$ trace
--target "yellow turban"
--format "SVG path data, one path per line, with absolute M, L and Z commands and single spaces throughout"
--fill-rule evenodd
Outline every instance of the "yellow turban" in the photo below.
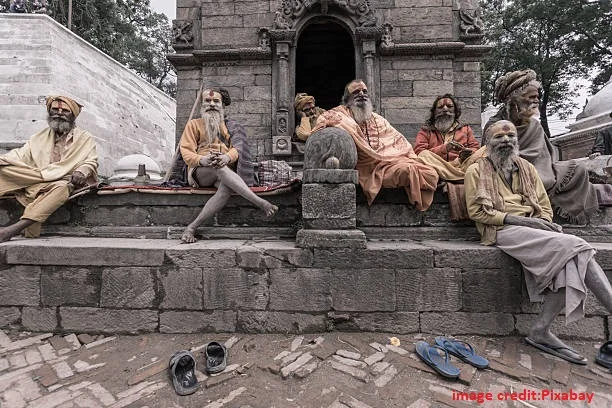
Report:
M 81 109 L 83 106 L 74 100 L 70 98 L 65 96 L 54 95 L 52 96 L 47 96 L 46 103 L 47 111 L 49 111 L 53 102 L 56 101 L 60 101 L 64 103 L 69 107 L 75 118 L 80 114 Z
M 307 103 L 312 102 L 314 105 L 315 101 L 315 98 L 305 93 L 298 93 L 295 98 L 294 107 L 297 111 L 301 111 Z

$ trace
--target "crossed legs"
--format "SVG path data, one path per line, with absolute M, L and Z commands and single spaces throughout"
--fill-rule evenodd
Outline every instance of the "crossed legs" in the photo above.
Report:
M 273 216 L 278 209 L 278 207 L 254 194 L 237 173 L 236 173 L 226 166 L 221 168 L 207 167 L 198 167 L 194 173 L 194 177 L 200 186 L 217 186 L 217 192 L 208 200 L 199 214 L 187 227 L 182 235 L 181 240 L 186 243 L 191 243 L 196 241 L 195 236 L 196 229 L 205 221 L 224 208 L 233 192 L 238 194 L 252 203 L 262 210 L 269 217 Z

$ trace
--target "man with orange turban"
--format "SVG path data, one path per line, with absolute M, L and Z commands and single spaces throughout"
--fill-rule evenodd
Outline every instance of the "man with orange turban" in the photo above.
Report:
M 305 142 L 312 132 L 317 119 L 325 110 L 319 107 L 315 106 L 315 98 L 312 96 L 305 93 L 298 93 L 295 98 L 294 105 L 296 115 L 299 123 L 296 125 L 295 132 L 296 137 L 301 141 Z
M 25 229 L 25 237 L 36 237 L 40 235 L 41 225 L 51 214 L 65 203 L 73 189 L 97 183 L 97 156 L 95 143 L 90 133 L 76 126 L 75 121 L 83 106 L 74 100 L 65 96 L 48 96 L 46 100 L 49 127 L 32 136 L 21 148 L 15 149 L 0 157 L 0 196 L 9 193 L 14 194 L 16 198 L 26 208 L 19 222 L 0 228 L 0 242 L 7 241 Z

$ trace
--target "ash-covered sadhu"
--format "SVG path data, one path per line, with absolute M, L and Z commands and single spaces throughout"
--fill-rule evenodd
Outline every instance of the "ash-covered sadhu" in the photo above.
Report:
M 76 126 L 75 122 L 83 106 L 68 96 L 47 96 L 46 101 L 48 127 L 35 134 L 20 148 L 15 149 L 0 157 L 0 195 L 14 194 L 19 202 L 26 207 L 20 220 L 16 223 L 0 229 L 0 242 L 8 240 L 25 229 L 25 237 L 39 237 L 41 230 L 41 225 L 50 215 L 67 201 L 71 192 L 76 188 L 97 183 L 97 159 L 96 146 L 92 136 L 89 132 Z
M 348 132 L 355 142 L 358 154 L 357 169 L 359 173 L 359 182 L 370 206 L 382 188 L 404 187 L 410 201 L 419 211 L 424 211 L 431 205 L 439 176 L 434 169 L 420 161 L 408 140 L 384 118 L 373 111 L 366 84 L 361 80 L 355 80 L 346 85 L 341 105 L 321 114 L 313 131 L 327 127 L 338 127 Z

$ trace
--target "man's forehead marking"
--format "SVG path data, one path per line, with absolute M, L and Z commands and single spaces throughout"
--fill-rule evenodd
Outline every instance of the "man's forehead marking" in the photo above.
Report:
M 367 87 L 364 82 L 360 81 L 356 81 L 358 82 L 354 82 L 349 85 L 348 88 L 349 93 L 353 93 L 355 91 L 359 89 L 363 89 L 367 90 Z
M 449 105 L 453 105 L 453 103 L 451 99 L 449 98 L 442 98 L 437 102 L 437 106 Z

